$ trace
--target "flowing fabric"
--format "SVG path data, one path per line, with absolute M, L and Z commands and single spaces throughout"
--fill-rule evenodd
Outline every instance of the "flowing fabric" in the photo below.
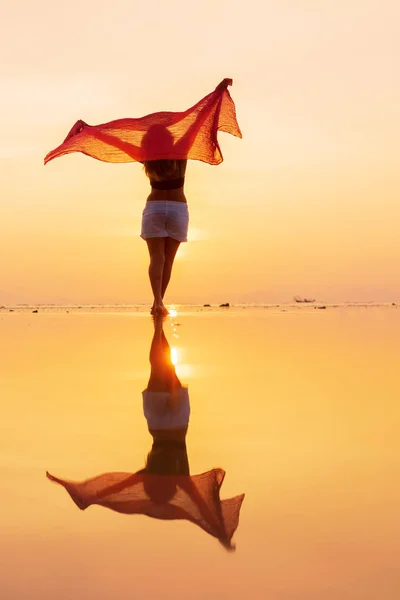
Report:
M 217 137 L 218 131 L 223 131 L 238 137 L 242 137 L 236 118 L 235 106 L 227 88 L 232 83 L 232 79 L 224 79 L 214 90 L 185 112 L 156 112 L 140 118 L 126 118 L 95 126 L 91 126 L 81 120 L 76 122 L 61 145 L 47 154 L 44 160 L 45 164 L 54 158 L 73 152 L 80 152 L 102 161 L 115 163 L 167 159 L 177 160 L 184 159 L 198 160 L 214 165 L 221 163 L 223 159 Z
M 169 520 L 180 519 L 192 522 L 220 541 L 227 550 L 235 550 L 231 540 L 238 526 L 240 509 L 244 498 L 244 494 L 225 500 L 220 500 L 220 489 L 226 473 L 221 469 L 213 469 L 200 475 L 186 476 L 152 475 L 140 473 L 106 473 L 81 482 L 64 480 L 47 473 L 47 477 L 65 488 L 77 506 L 82 510 L 91 505 L 96 504 L 124 514 L 140 514 L 159 519 Z

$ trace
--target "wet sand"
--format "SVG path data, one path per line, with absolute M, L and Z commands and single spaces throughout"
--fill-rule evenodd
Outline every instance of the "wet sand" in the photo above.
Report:
M 62 478 L 81 480 L 108 471 L 134 472 L 142 468 L 151 443 L 143 413 L 141 395 L 149 376 L 148 354 L 153 331 L 151 318 L 143 311 L 71 311 L 61 310 L 0 312 L 0 331 L 2 346 L 0 387 L 2 412 L 0 431 L 1 498 L 0 520 L 1 596 L 6 599 L 76 600 L 138 598 L 233 599 L 245 597 L 257 600 L 396 600 L 400 597 L 399 544 L 399 487 L 400 309 L 385 307 L 340 307 L 324 310 L 269 309 L 183 310 L 166 320 L 164 331 L 176 357 L 178 376 L 190 387 L 191 415 L 187 444 L 191 473 L 201 473 L 217 466 L 227 471 L 221 493 L 224 498 L 246 493 L 236 534 L 236 553 L 228 553 L 215 539 L 190 523 L 121 515 L 96 505 L 80 512 L 63 489 L 46 480 L 46 470 Z

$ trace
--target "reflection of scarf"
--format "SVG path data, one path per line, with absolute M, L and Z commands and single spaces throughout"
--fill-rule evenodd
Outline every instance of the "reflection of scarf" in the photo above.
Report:
M 126 118 L 91 127 L 81 120 L 77 121 L 62 144 L 45 156 L 45 164 L 54 158 L 73 152 L 81 152 L 94 158 L 107 162 L 120 162 L 145 161 L 163 159 L 194 159 L 215 165 L 221 163 L 223 159 L 217 138 L 217 131 L 223 131 L 241 138 L 241 133 L 236 119 L 235 106 L 227 88 L 232 83 L 232 79 L 224 79 L 214 90 L 185 112 L 156 112 L 140 118 Z
M 119 473 L 106 473 L 82 482 L 76 482 L 59 479 L 47 473 L 49 479 L 63 485 L 81 511 L 94 503 L 124 514 L 141 514 L 160 519 L 185 519 L 197 525 L 216 538 L 229 550 L 234 550 L 231 540 L 238 526 L 240 509 L 245 494 L 224 500 L 220 500 L 220 489 L 226 473 L 221 469 L 213 469 L 203 474 L 191 476 L 179 476 Z

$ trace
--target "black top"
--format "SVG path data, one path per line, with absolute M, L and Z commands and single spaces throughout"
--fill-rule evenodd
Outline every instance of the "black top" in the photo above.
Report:
M 183 187 L 185 178 L 181 176 L 181 178 L 171 180 L 157 181 L 150 179 L 150 184 L 152 188 L 160 190 L 168 190 L 177 189 Z

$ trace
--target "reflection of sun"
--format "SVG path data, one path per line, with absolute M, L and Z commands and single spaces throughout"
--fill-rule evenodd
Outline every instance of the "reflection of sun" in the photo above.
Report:
M 169 311 L 170 316 L 172 317 L 176 317 L 177 315 L 177 310 L 173 308 L 170 308 Z
M 178 363 L 178 355 L 177 348 L 175 347 L 171 347 L 171 361 L 174 366 L 176 366 Z

